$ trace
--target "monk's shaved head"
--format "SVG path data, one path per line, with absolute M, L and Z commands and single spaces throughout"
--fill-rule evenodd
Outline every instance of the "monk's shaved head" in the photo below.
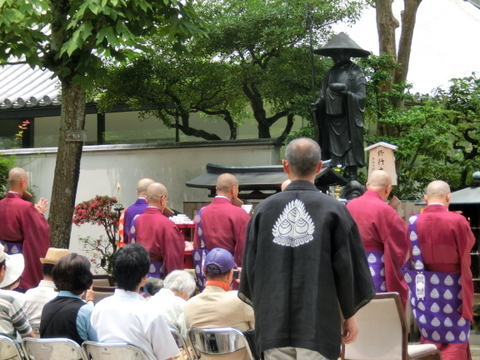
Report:
M 19 183 L 21 180 L 26 179 L 28 178 L 27 174 L 25 170 L 21 168 L 12 168 L 9 172 L 9 174 L 8 181 L 10 185 Z
M 392 181 L 390 175 L 386 172 L 382 170 L 376 170 L 371 173 L 368 181 L 368 185 L 373 188 L 385 188 L 391 185 Z
M 375 170 L 370 174 L 369 179 L 366 185 L 367 190 L 371 191 L 375 191 L 384 201 L 387 200 L 392 188 L 392 181 L 390 175 L 386 172 L 382 170 Z
M 233 175 L 228 173 L 225 173 L 218 176 L 216 185 L 217 191 L 220 194 L 230 192 L 230 191 L 233 187 L 238 186 L 238 182 L 237 178 Z
M 437 180 L 430 183 L 427 187 L 425 192 L 424 199 L 427 204 L 442 204 L 448 207 L 450 200 L 450 188 L 448 184 L 443 181 Z
M 11 191 L 15 191 L 21 193 L 26 190 L 26 187 L 28 184 L 28 176 L 25 170 L 21 168 L 13 168 L 9 171 L 8 184 L 9 182 L 9 187 Z M 26 186 L 22 190 L 22 182 Z
M 138 181 L 136 190 L 138 196 L 146 196 L 147 194 L 147 189 L 150 184 L 154 183 L 154 180 L 153 180 L 149 178 L 144 178 Z
M 168 195 L 166 187 L 162 184 L 157 182 L 153 182 L 155 183 L 152 183 L 148 186 L 146 194 L 147 198 L 149 204 L 157 204 L 159 203 L 161 198 Z
M 432 197 L 444 197 L 450 193 L 450 188 L 449 186 L 446 182 L 439 180 L 431 182 L 426 189 L 426 193 L 427 197 L 431 198 Z

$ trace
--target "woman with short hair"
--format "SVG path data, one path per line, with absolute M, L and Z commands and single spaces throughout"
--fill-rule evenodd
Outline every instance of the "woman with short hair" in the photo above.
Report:
M 42 338 L 65 337 L 75 341 L 80 345 L 86 340 L 97 341 L 97 335 L 90 323 L 90 319 L 93 309 L 93 294 L 89 294 L 86 303 L 80 296 L 92 286 L 93 276 L 90 270 L 91 264 L 87 258 L 76 253 L 71 253 L 61 258 L 54 267 L 52 273 L 54 283 L 56 288 L 59 292 L 58 296 L 46 304 L 42 313 L 40 328 L 40 334 Z

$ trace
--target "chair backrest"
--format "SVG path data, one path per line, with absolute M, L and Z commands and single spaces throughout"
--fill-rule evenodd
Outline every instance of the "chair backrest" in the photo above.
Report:
M 398 293 L 380 293 L 376 294 L 373 300 L 358 311 L 355 316 L 357 324 L 359 329 L 359 333 L 355 341 L 342 347 L 342 359 L 355 360 L 360 359 L 381 360 L 385 359 L 392 360 L 399 360 L 407 358 L 407 333 L 405 316 Z
M 6 336 L 0 335 L 0 360 L 22 360 L 23 358 L 15 342 L 10 338 Z
M 174 329 L 170 329 L 170 331 L 179 349 L 183 356 L 181 357 L 184 359 L 190 360 L 194 360 L 194 358 L 191 353 L 186 340 L 183 336 Z
M 118 359 L 127 360 L 148 360 L 148 358 L 144 351 L 140 348 L 136 346 L 130 344 L 124 343 L 104 343 L 88 341 L 84 341 L 82 346 L 87 356 L 87 360 L 120 360 Z
M 108 286 L 93 286 L 92 289 L 94 292 L 94 300 L 93 300 L 95 304 L 99 302 L 101 300 L 112 295 L 115 291 L 116 287 Z
M 187 336 L 198 358 L 199 357 L 198 353 L 212 355 L 216 355 L 229 354 L 244 349 L 246 350 L 250 358 L 253 359 L 247 340 L 241 331 L 233 328 L 207 328 L 203 329 L 197 328 L 192 328 L 187 331 Z
M 27 337 L 22 340 L 22 345 L 26 359 L 29 360 L 87 360 L 85 354 L 80 346 L 75 342 L 66 338 L 31 338 Z
M 113 276 L 108 274 L 99 274 L 101 275 L 95 274 L 97 275 L 93 275 L 93 286 L 111 286 L 111 287 L 115 286 L 115 284 Z

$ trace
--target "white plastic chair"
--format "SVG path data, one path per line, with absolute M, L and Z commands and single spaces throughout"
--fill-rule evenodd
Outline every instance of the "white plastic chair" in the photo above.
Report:
M 120 360 L 118 359 L 127 360 L 148 360 L 148 358 L 144 351 L 140 348 L 134 345 L 118 342 L 120 343 L 104 343 L 89 341 L 85 341 L 82 345 L 88 360 Z
M 0 360 L 23 360 L 23 357 L 20 352 L 15 341 L 10 338 L 6 336 L 0 335 Z
M 219 355 L 230 354 L 245 349 L 247 352 L 250 359 L 255 360 L 245 337 L 241 331 L 233 328 L 207 328 L 203 329 L 197 328 L 190 328 L 187 333 L 187 337 L 191 344 L 195 352 L 195 357 L 200 358 L 201 354 L 212 355 Z
M 389 292 L 391 293 L 377 293 L 372 301 L 358 311 L 355 317 L 359 329 L 359 333 L 356 339 L 353 343 L 342 346 L 342 359 L 347 360 L 406 360 L 427 358 L 441 360 L 441 354 L 434 344 L 408 345 L 408 336 L 405 316 L 398 293 Z
M 33 338 L 27 337 L 22 340 L 22 345 L 26 359 L 29 360 L 87 360 L 85 354 L 80 346 L 76 342 L 66 338 Z

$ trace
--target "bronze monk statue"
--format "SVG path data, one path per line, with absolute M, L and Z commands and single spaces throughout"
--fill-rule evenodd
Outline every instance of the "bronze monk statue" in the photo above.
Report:
M 323 80 L 318 100 L 313 104 L 315 135 L 315 139 L 321 147 L 323 160 L 331 159 L 333 166 L 340 165 L 347 167 L 351 182 L 357 179 L 357 168 L 365 166 L 363 137 L 364 117 L 366 90 L 365 77 L 359 66 L 350 61 L 350 57 L 366 57 L 371 54 L 360 47 L 344 33 L 340 33 L 321 48 L 313 52 L 317 54 L 331 57 L 335 64 L 326 74 Z

